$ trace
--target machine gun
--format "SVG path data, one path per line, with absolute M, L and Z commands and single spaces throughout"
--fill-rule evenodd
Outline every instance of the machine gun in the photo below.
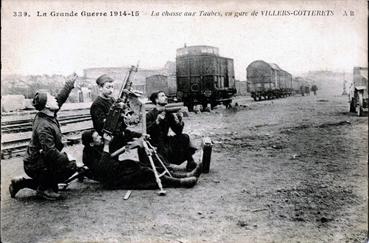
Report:
M 132 98 L 139 104 L 142 121 L 142 140 L 144 152 L 145 152 L 155 176 L 156 182 L 159 188 L 158 195 L 162 196 L 166 195 L 166 191 L 163 188 L 161 181 L 161 177 L 166 175 L 172 178 L 171 174 L 159 156 L 157 152 L 155 147 L 150 144 L 149 140 L 149 136 L 147 135 L 146 122 L 146 111 L 145 100 L 138 97 Z M 163 111 L 172 113 L 180 110 L 181 108 L 177 106 L 170 105 L 163 110 Z M 111 154 L 111 157 L 115 157 L 126 151 L 126 145 Z M 163 171 L 161 174 L 157 170 L 157 165 L 161 167 Z M 155 161 L 157 164 L 156 166 Z
M 118 95 L 118 99 L 116 101 L 111 107 L 109 111 L 108 115 L 104 124 L 103 132 L 104 132 L 112 136 L 116 130 L 120 128 L 123 124 L 124 120 L 121 118 L 124 116 L 130 111 L 129 98 L 132 92 L 131 91 L 133 82 L 131 80 L 132 73 L 138 71 L 138 63 L 136 67 L 132 65 L 128 72 L 122 85 Z

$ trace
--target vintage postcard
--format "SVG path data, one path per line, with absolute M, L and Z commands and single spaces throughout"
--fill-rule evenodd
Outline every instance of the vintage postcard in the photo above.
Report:
M 1 16 L 1 242 L 365 242 L 368 234 L 368 3 L 363 0 L 260 0 L 143 1 L 123 0 L 101 1 L 63 0 L 2 0 Z

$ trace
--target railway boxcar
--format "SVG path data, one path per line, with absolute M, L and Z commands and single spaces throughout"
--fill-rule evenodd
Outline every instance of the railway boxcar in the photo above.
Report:
M 218 48 L 209 46 L 191 46 L 177 49 L 176 58 L 177 98 L 182 101 L 191 110 L 195 104 L 201 104 L 205 107 L 208 103 L 213 107 L 221 103 L 228 105 L 232 102 L 232 97 L 236 92 L 235 84 L 233 59 L 219 56 L 219 52 Z
M 248 65 L 246 69 L 247 73 L 247 80 L 248 90 L 251 94 L 254 100 L 260 100 L 263 98 L 265 99 L 278 98 L 286 96 L 291 95 L 292 91 L 292 75 L 285 71 L 281 69 L 278 65 L 260 60 L 257 60 Z
M 154 75 L 147 77 L 146 76 L 145 92 L 144 92 L 148 98 L 152 93 L 160 90 L 165 92 L 165 93 L 168 97 L 170 101 L 175 100 L 176 96 L 176 89 L 175 78 L 171 76 L 169 76 L 158 74 L 159 75 Z
M 168 95 L 169 90 L 168 87 L 168 77 L 164 75 L 151 75 L 153 76 L 146 77 L 145 92 L 145 93 L 148 97 L 150 94 L 159 90 L 165 91 L 164 92 Z

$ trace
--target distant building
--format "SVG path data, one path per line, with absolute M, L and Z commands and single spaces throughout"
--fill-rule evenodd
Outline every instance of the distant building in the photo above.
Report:
M 3 112 L 7 112 L 21 110 L 25 108 L 25 97 L 22 95 L 3 95 L 1 98 L 1 111 Z
M 91 102 L 92 100 L 92 98 L 91 89 L 86 87 L 83 87 L 79 88 L 74 88 L 71 92 L 69 96 L 67 101 L 73 103 L 78 103 Z

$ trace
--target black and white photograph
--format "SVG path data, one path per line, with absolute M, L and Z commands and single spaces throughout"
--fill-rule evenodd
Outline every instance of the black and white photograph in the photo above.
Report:
M 2 0 L 1 21 L 1 243 L 43 242 L 77 243 L 160 242 L 194 243 L 201 242 L 354 242 L 361 243 L 368 242 L 368 2 L 364 0 L 192 0 L 186 1 L 164 0 L 102 0 Z

